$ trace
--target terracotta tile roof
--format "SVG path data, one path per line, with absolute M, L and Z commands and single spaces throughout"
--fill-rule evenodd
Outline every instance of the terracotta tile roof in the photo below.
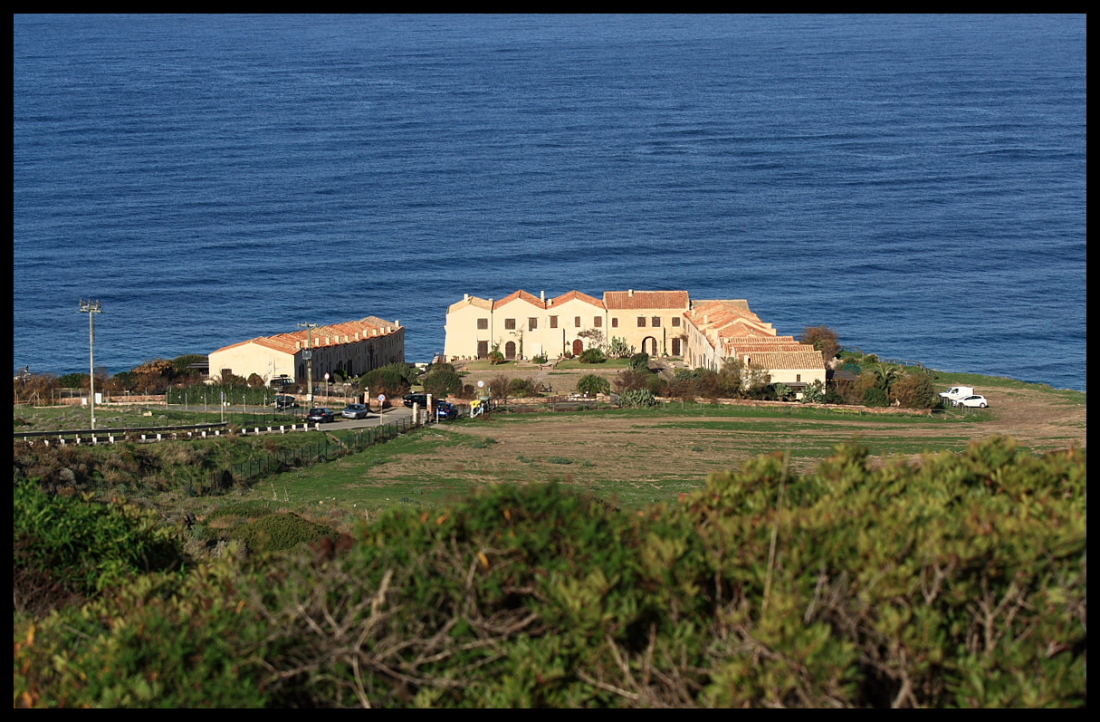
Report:
M 573 290 L 561 296 L 551 299 L 547 306 L 548 308 L 553 307 L 572 300 L 577 299 L 598 307 L 602 309 L 605 308 L 603 301 L 594 297 L 575 290 Z
M 689 293 L 684 291 L 609 291 L 604 293 L 604 302 L 607 309 L 616 310 L 680 309 L 687 310 L 690 305 Z
M 541 299 L 523 290 L 519 290 L 494 303 L 493 308 L 494 310 L 499 308 L 510 302 L 520 299 L 524 300 L 540 308 L 546 309 L 546 303 Z
M 316 327 L 312 330 L 313 347 L 325 346 L 325 338 L 330 339 L 330 346 L 345 343 L 353 343 L 371 336 L 373 330 L 378 337 L 388 335 L 386 329 L 396 327 L 396 323 L 375 317 L 368 317 L 361 320 Z M 309 333 L 308 329 L 302 329 L 294 332 L 278 334 L 270 337 L 260 337 L 218 349 L 215 353 L 247 344 L 255 344 L 293 355 L 299 350 L 298 341 L 303 349 L 308 345 Z M 360 339 L 354 338 L 357 332 Z
M 463 308 L 469 306 L 474 306 L 488 311 L 493 309 L 493 305 L 489 300 L 473 296 L 469 296 L 463 300 L 449 306 L 448 313 L 459 311 Z
M 822 355 L 818 352 L 811 349 L 810 351 L 777 352 L 749 354 L 751 364 L 757 364 L 769 370 L 784 369 L 825 369 Z

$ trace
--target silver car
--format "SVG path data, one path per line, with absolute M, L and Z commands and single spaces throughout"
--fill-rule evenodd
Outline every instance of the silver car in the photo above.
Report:
M 369 409 L 364 404 L 349 404 L 342 410 L 342 417 L 350 419 L 363 419 L 368 417 L 369 413 Z

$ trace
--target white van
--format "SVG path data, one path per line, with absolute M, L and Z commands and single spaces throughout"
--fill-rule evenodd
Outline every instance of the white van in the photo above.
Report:
M 964 398 L 974 395 L 974 391 L 973 387 L 958 386 L 952 388 L 945 392 L 940 393 L 941 398 L 946 402 L 957 406 L 959 401 Z

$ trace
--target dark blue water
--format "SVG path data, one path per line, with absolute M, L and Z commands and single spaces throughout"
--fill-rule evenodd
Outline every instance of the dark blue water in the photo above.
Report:
M 555 296 L 570 290 L 687 289 L 695 299 L 743 298 L 782 334 L 799 334 L 806 325 L 832 325 L 845 345 L 946 370 L 1002 375 L 1082 390 L 1086 389 L 1086 23 L 1083 16 L 539 17 L 329 17 L 15 16 L 14 22 L 14 367 L 63 373 L 88 367 L 88 318 L 78 311 L 80 298 L 97 298 L 96 360 L 114 374 L 152 358 L 209 351 L 247 338 L 294 330 L 298 322 L 331 323 L 374 315 L 406 324 L 408 360 L 425 361 L 443 350 L 445 310 L 465 293 L 498 299 L 519 288 Z

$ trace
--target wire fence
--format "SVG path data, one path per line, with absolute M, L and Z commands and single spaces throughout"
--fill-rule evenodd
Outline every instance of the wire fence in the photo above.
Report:
M 188 492 L 196 495 L 227 490 L 235 485 L 272 475 L 331 461 L 393 439 L 416 428 L 411 419 L 401 418 L 392 423 L 361 429 L 326 435 L 324 440 L 291 449 L 268 451 L 254 458 L 211 471 L 208 483 L 204 484 L 201 479 L 188 481 Z

